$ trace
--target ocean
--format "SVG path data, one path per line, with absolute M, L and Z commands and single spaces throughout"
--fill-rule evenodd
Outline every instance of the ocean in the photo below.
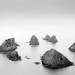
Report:
M 68 49 L 75 41 L 75 31 L 74 18 L 73 20 L 71 19 L 65 18 L 64 20 L 64 18 L 60 20 L 60 18 L 50 19 L 45 19 L 41 18 L 43 19 L 35 19 L 37 20 L 29 19 L 17 19 L 19 20 L 15 19 L 16 20 L 12 19 L 2 20 L 0 23 L 0 46 L 4 40 L 10 38 L 14 37 L 16 42 L 20 45 L 17 49 L 17 50 L 19 54 L 22 58 L 22 60 L 20 61 L 15 61 L 17 62 L 9 60 L 5 55 L 1 54 L 0 55 L 0 75 L 75 75 L 75 66 L 72 66 L 65 68 L 54 70 L 48 69 L 42 66 L 40 58 L 46 51 L 51 49 L 51 48 L 55 49 L 60 52 L 64 55 L 71 61 L 74 63 L 75 63 L 75 53 L 68 50 L 70 49 Z M 47 33 L 48 34 L 51 36 L 54 35 L 57 37 L 58 41 L 56 44 L 52 44 L 51 42 L 48 42 L 44 40 L 42 40 L 42 37 L 45 37 Z M 26 42 L 29 42 L 32 35 L 36 35 L 36 36 L 38 39 L 40 44 L 37 46 L 33 46 L 35 47 L 28 45 L 30 44 Z M 39 65 L 33 64 L 36 62 L 40 62 L 40 64 Z M 31 59 L 26 59 L 25 56 L 27 56 Z

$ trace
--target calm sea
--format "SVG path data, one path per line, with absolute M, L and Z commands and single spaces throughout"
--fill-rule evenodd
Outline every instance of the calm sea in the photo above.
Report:
M 0 39 L 0 45 L 5 39 L 9 38 L 14 37 L 16 41 L 20 46 L 17 49 L 17 50 L 22 58 L 22 60 L 20 61 L 15 62 L 13 61 L 8 60 L 5 55 L 1 54 L 0 55 L 0 75 L 75 75 L 75 66 L 72 66 L 65 68 L 57 70 L 53 70 L 44 68 L 42 65 L 42 64 L 37 65 L 33 63 L 38 62 L 40 62 L 41 64 L 40 56 L 42 56 L 46 51 L 51 49 L 52 48 L 56 49 L 57 50 L 67 57 L 69 60 L 75 63 L 75 53 L 69 51 L 69 49 L 68 49 L 70 46 L 71 45 L 75 42 L 75 26 L 73 25 L 47 25 L 49 26 L 45 25 L 40 26 L 36 25 L 36 26 L 34 25 L 32 26 L 27 26 L 29 27 L 25 26 L 27 27 L 23 26 L 24 27 L 18 26 L 14 26 L 14 29 L 13 27 L 12 29 L 13 26 L 9 26 L 3 29 L 1 29 L 0 36 L 1 36 Z M 58 43 L 54 44 L 51 43 L 41 39 L 41 38 L 45 36 L 47 34 L 51 35 L 49 36 L 56 35 L 57 39 L 58 39 Z M 33 35 L 33 34 L 37 36 L 38 39 L 40 44 L 37 46 L 31 47 L 33 46 L 31 46 L 27 43 L 25 42 L 28 42 L 30 39 L 31 35 Z M 28 56 L 30 58 L 32 59 L 26 59 L 25 56 Z M 4 29 L 4 33 L 3 31 Z

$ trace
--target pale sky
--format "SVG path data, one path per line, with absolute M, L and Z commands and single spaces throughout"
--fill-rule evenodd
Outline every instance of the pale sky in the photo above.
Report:
M 23 13 L 31 15 L 33 12 L 35 15 L 42 14 L 51 14 L 58 15 L 56 14 L 65 15 L 69 14 L 70 16 L 70 14 L 75 15 L 75 0 L 0 0 L 0 13 L 5 13 L 3 14 L 7 13 L 6 14 L 9 12 L 12 12 L 13 14 L 17 12 L 19 13 Z
M 75 25 L 75 0 L 0 0 L 0 35 L 3 36 L 1 35 L 5 36 L 7 35 L 11 36 L 9 35 L 13 36 L 11 35 L 15 36 L 13 35 L 17 36 L 15 35 L 21 36 L 19 35 L 23 36 L 21 35 L 25 36 L 21 33 L 24 33 L 25 31 L 25 35 L 33 33 L 35 34 L 36 31 L 38 35 L 38 32 L 42 31 L 41 34 L 42 34 L 44 30 L 44 33 L 46 29 L 48 33 L 49 29 L 48 31 L 49 26 L 51 26 L 50 29 L 51 30 L 55 33 L 56 31 L 56 33 L 60 31 L 61 32 L 68 27 L 68 31 L 66 31 L 67 33 L 70 29 L 71 27 L 72 31 L 75 31 L 74 29 Z M 54 32 L 53 29 L 55 28 L 56 28 Z M 67 27 L 64 27 L 65 26 Z

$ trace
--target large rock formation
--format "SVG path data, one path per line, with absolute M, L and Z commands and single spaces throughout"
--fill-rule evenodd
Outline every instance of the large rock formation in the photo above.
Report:
M 42 64 L 46 67 L 53 69 L 56 69 L 66 67 L 73 65 L 73 63 L 69 61 L 66 57 L 57 51 L 53 49 L 52 49 L 48 51 L 42 56 L 41 61 L 42 59 Z
M 69 48 L 69 50 L 75 52 L 75 43 L 74 41 L 73 46 L 72 44 Z
M 19 56 L 17 51 L 11 51 L 13 52 L 9 52 L 7 55 L 7 57 L 9 60 L 16 61 L 21 60 L 21 57 Z
M 54 35 L 50 38 L 50 42 L 55 43 L 57 43 L 59 41 L 57 40 L 55 35 Z
M 45 40 L 50 41 L 50 36 L 48 34 L 42 39 Z
M 5 40 L 0 47 L 0 52 L 5 52 L 12 51 L 18 48 L 16 47 L 19 46 L 15 41 L 15 39 L 14 38 L 10 38 L 10 39 Z
M 30 45 L 39 45 L 39 42 L 36 36 L 34 35 L 33 35 L 30 40 Z

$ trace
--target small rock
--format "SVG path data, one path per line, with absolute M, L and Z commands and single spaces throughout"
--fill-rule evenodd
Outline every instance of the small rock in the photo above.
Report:
M 73 46 L 72 44 L 69 48 L 69 50 L 75 52 L 75 43 L 74 41 Z
M 42 56 L 41 61 L 42 59 L 42 64 L 46 67 L 53 69 L 56 69 L 66 67 L 73 65 L 74 64 L 70 61 L 63 55 L 59 52 L 54 49 L 52 49 L 48 51 Z
M 9 60 L 16 61 L 21 60 L 21 55 L 20 57 L 17 51 L 11 51 L 13 52 L 9 52 L 7 55 L 7 57 Z
M 28 43 L 30 42 L 25 42 Z
M 42 39 L 45 40 L 50 41 L 50 36 L 48 34 Z
M 41 62 L 36 62 L 33 64 L 35 64 L 39 65 L 40 63 Z
M 31 59 L 27 56 L 25 56 L 26 59 Z
M 36 36 L 34 34 L 31 38 L 30 43 L 30 45 L 39 45 L 39 42 Z
M 55 43 L 57 43 L 59 41 L 57 40 L 55 35 L 54 35 L 50 38 L 50 42 Z

